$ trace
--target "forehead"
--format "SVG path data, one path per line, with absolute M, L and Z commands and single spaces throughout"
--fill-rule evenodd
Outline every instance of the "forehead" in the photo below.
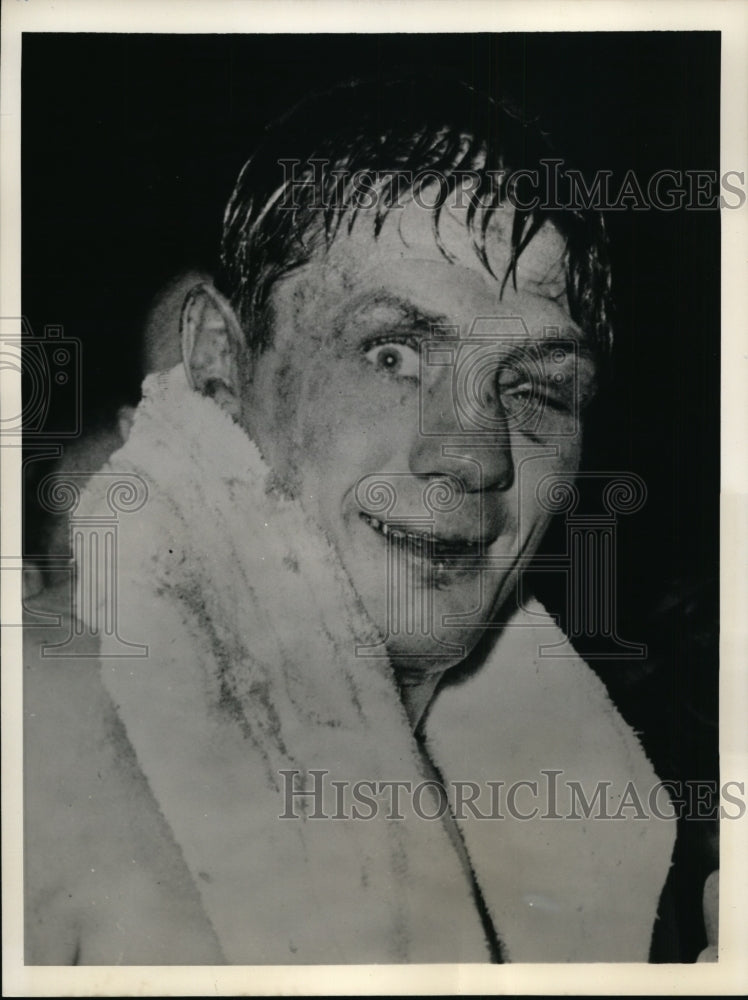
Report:
M 360 211 L 349 231 L 346 218 L 329 249 L 315 251 L 307 265 L 279 282 L 273 293 L 277 319 L 303 321 L 313 315 L 324 328 L 337 314 L 368 303 L 381 303 L 389 297 L 412 305 L 415 311 L 461 327 L 480 317 L 530 314 L 534 326 L 544 319 L 562 325 L 571 324 L 566 301 L 565 240 L 551 224 L 546 222 L 523 251 L 518 261 L 516 289 L 510 279 L 502 293 L 502 283 L 511 259 L 511 235 L 514 213 L 510 206 L 499 207 L 491 214 L 484 240 L 489 269 L 476 252 L 465 206 L 445 205 L 437 218 L 430 208 L 434 195 L 425 189 L 420 204 L 413 200 L 389 212 L 379 233 L 375 235 L 375 211 Z M 307 332 L 320 336 L 321 330 Z

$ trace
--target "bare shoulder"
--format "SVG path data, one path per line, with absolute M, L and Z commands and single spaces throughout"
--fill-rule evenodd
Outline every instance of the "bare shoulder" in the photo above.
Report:
M 24 635 L 24 786 L 26 961 L 32 964 L 92 964 L 220 961 L 214 936 L 200 904 L 198 893 L 135 757 L 115 709 L 101 681 L 95 639 L 82 637 L 61 656 L 49 656 L 49 647 L 71 633 L 64 595 L 48 592 L 39 599 L 45 610 L 62 615 L 60 628 L 28 627 Z

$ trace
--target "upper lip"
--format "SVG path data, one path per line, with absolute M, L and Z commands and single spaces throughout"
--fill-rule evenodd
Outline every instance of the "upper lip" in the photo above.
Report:
M 388 535 L 394 532 L 399 532 L 402 536 L 406 535 L 417 540 L 429 543 L 442 550 L 453 550 L 457 552 L 468 549 L 476 549 L 491 545 L 498 536 L 498 532 L 494 534 L 479 535 L 472 532 L 446 532 L 442 530 L 437 531 L 425 526 L 390 520 L 379 519 L 362 511 L 360 516 L 365 520 Z

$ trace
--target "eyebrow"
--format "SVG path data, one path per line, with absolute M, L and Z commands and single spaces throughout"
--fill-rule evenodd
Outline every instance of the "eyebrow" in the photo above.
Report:
M 347 307 L 340 323 L 335 325 L 333 333 L 336 340 L 350 322 L 366 317 L 370 319 L 372 327 L 386 326 L 394 332 L 404 330 L 425 335 L 433 334 L 435 330 L 458 331 L 460 327 L 443 314 L 432 312 L 415 304 L 410 300 L 389 292 L 379 290 L 364 294 Z M 583 331 L 575 326 L 561 332 L 562 336 L 518 338 L 513 342 L 508 357 L 514 351 L 524 349 L 531 345 L 546 355 L 566 342 L 575 343 L 577 357 L 596 364 L 599 359 L 599 353 Z M 382 316 L 371 316 L 378 310 L 382 310 Z
M 529 345 L 538 350 L 542 357 L 549 355 L 559 348 L 563 350 L 565 345 L 570 343 L 574 345 L 577 358 L 595 362 L 599 359 L 594 345 L 587 340 L 583 331 L 579 331 L 579 336 L 546 337 L 538 339 L 532 339 L 525 341 L 517 341 L 517 347 L 525 347 Z
M 404 329 L 425 334 L 432 333 L 436 327 L 455 329 L 455 325 L 444 314 L 436 313 L 415 305 L 412 301 L 386 292 L 378 291 L 366 294 L 353 304 L 346 307 L 345 314 L 340 324 L 336 326 L 335 332 L 336 336 L 354 319 L 370 319 L 373 326 L 387 325 L 394 330 Z M 381 318 L 376 314 L 381 311 Z

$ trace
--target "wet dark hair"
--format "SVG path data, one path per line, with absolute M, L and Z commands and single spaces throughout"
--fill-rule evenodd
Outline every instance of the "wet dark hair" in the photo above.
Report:
M 459 81 L 400 78 L 351 82 L 305 99 L 268 127 L 256 151 L 242 169 L 225 213 L 218 287 L 231 302 L 252 348 L 261 351 L 273 336 L 268 306 L 270 291 L 278 279 L 306 263 L 315 251 L 331 244 L 345 219 L 351 229 L 364 202 L 375 191 L 375 238 L 390 210 L 438 179 L 439 196 L 429 203 L 435 240 L 445 256 L 450 257 L 439 237 L 439 218 L 443 206 L 468 175 L 474 185 L 468 200 L 467 221 L 476 255 L 490 272 L 485 236 L 492 213 L 508 199 L 516 207 L 510 177 L 518 171 L 537 170 L 553 153 L 541 130 L 521 117 L 507 101 L 494 99 Z M 549 220 L 565 240 L 566 289 L 572 317 L 604 357 L 611 347 L 610 271 L 603 218 L 598 211 L 580 208 L 564 209 L 543 199 L 536 208 L 515 207 L 512 224 L 510 265 L 500 281 L 515 281 L 518 258 L 542 226 Z

